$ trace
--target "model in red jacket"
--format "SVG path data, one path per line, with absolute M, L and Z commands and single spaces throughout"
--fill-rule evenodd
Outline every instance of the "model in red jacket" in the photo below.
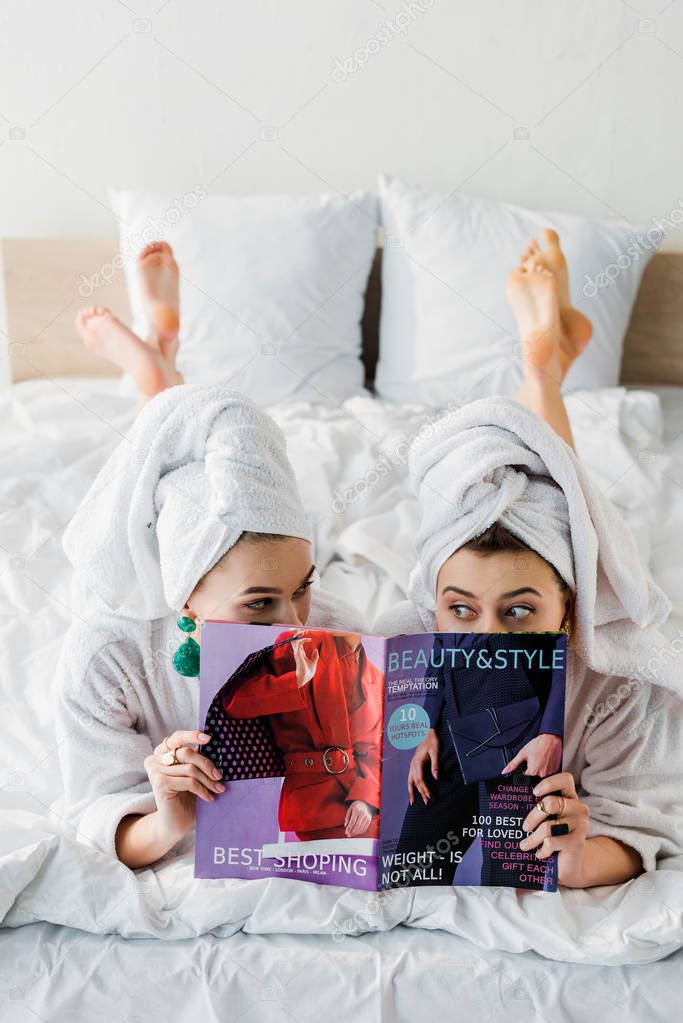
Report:
M 294 831 L 300 840 L 361 837 L 378 837 L 379 815 L 381 726 L 383 673 L 367 659 L 359 634 L 340 634 L 292 629 L 277 636 L 276 643 L 298 637 L 273 651 L 258 674 L 241 680 L 233 693 L 226 694 L 223 705 L 227 714 L 235 719 L 268 715 L 276 744 L 283 754 L 286 773 L 280 797 L 278 816 L 280 831 Z

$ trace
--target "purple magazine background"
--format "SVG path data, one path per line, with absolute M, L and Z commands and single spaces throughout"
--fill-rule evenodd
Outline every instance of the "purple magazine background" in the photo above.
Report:
M 365 861 L 366 875 L 362 876 L 327 869 L 323 875 L 300 872 L 293 868 L 240 865 L 214 864 L 213 846 L 255 848 L 278 840 L 277 810 L 282 782 L 282 778 L 264 778 L 229 782 L 225 793 L 218 795 L 213 805 L 197 800 L 195 876 L 202 878 L 219 878 L 226 877 L 250 879 L 279 876 L 376 891 L 377 883 L 376 855 L 356 858 Z M 201 642 L 199 716 L 198 728 L 203 729 L 207 712 L 216 693 L 248 654 L 272 644 L 278 635 L 294 627 L 286 625 L 256 625 L 208 621 L 203 624 Z M 363 634 L 362 641 L 368 658 L 384 673 L 386 639 Z M 304 631 L 324 631 L 306 627 Z
M 409 703 L 424 707 L 429 693 L 418 694 L 410 692 L 390 694 L 388 689 L 390 682 L 400 678 L 421 678 L 425 673 L 418 669 L 400 670 L 393 672 L 387 670 L 385 681 L 386 688 L 382 766 L 382 799 L 379 846 L 379 854 L 381 859 L 383 844 L 399 837 L 408 803 L 407 778 L 414 749 L 397 749 L 388 741 L 386 731 L 393 712 L 403 704 Z M 476 838 L 469 847 L 456 871 L 454 886 L 466 885 L 481 886 L 481 871 L 483 856 L 480 838 Z M 412 650 L 415 655 L 423 651 L 428 658 L 434 644 L 434 633 L 395 636 L 387 640 L 386 656 L 388 665 L 390 651 L 401 655 L 404 650 Z M 557 885 L 557 854 L 546 860 L 547 870 L 543 884 L 530 890 L 556 891 Z M 486 813 L 489 808 L 485 799 L 480 806 L 480 813 Z M 434 675 L 432 668 L 426 671 Z

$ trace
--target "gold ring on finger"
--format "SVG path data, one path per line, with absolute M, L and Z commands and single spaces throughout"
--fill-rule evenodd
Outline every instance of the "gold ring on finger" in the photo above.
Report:
M 536 804 L 535 809 L 539 810 L 545 817 L 550 817 L 550 812 L 545 807 L 542 799 Z
M 556 811 L 556 816 L 559 817 L 563 816 L 565 811 L 566 805 L 566 801 L 564 796 L 560 795 L 558 798 L 561 804 L 560 808 Z
M 176 747 L 176 749 L 169 749 L 166 753 L 162 754 L 161 761 L 164 766 L 175 766 L 181 762 L 177 756 L 177 750 L 181 747 Z

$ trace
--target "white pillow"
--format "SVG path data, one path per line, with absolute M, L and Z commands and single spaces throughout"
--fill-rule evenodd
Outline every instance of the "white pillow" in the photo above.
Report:
M 134 256 L 151 240 L 169 241 L 180 267 L 181 343 L 178 366 L 187 383 L 227 384 L 241 390 L 262 406 L 293 399 L 332 404 L 363 392 L 360 325 L 365 290 L 375 251 L 378 226 L 378 203 L 373 194 L 292 196 L 207 196 L 202 188 L 181 198 L 123 191 L 111 192 L 111 200 L 120 223 L 121 256 L 124 260 L 135 332 L 145 336 L 145 319 Z
M 549 226 L 559 231 L 570 269 L 572 302 L 593 321 L 594 335 L 590 345 L 566 377 L 565 390 L 614 386 L 618 384 L 623 340 L 642 273 L 662 236 L 655 228 L 641 232 L 624 222 L 593 221 L 579 216 L 535 212 L 499 202 L 443 195 L 420 190 L 380 175 L 381 218 L 385 233 L 383 258 L 380 351 L 375 383 L 379 396 L 393 402 L 416 401 L 439 407 L 451 400 L 465 401 L 496 393 L 514 395 L 522 377 L 516 323 L 505 296 L 505 282 L 531 237 L 540 241 L 541 228 Z

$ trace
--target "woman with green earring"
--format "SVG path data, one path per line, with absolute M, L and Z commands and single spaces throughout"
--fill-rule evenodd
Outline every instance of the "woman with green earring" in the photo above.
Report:
M 64 547 L 88 596 L 63 645 L 56 690 L 56 714 L 64 789 L 58 813 L 72 823 L 78 838 L 114 855 L 133 869 L 155 862 L 185 837 L 194 825 L 196 798 L 211 802 L 224 788 L 212 763 L 198 751 L 211 738 L 193 728 L 198 716 L 199 632 L 205 619 L 360 630 L 356 614 L 348 605 L 312 588 L 315 578 L 308 524 L 280 431 L 271 418 L 239 394 L 228 389 L 180 386 L 166 390 L 143 407 L 129 434 L 102 469 L 65 534 Z

